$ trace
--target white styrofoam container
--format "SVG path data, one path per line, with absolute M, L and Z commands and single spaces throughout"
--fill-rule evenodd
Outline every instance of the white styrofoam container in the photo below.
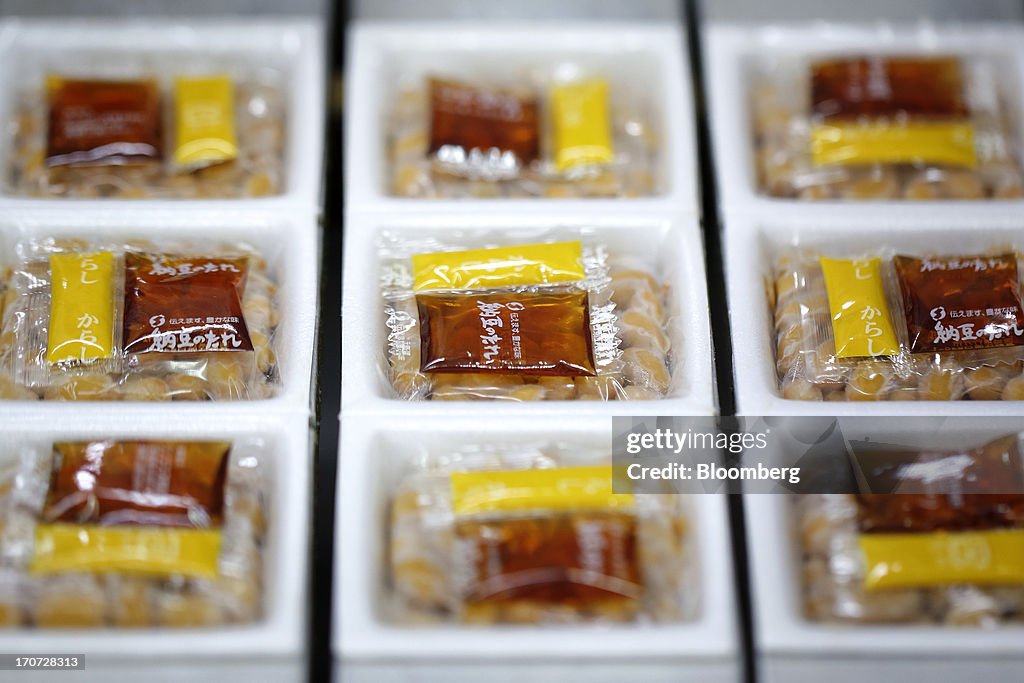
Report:
M 775 368 L 773 314 L 766 299 L 765 280 L 770 277 L 774 257 L 790 246 L 810 246 L 838 254 L 849 253 L 854 255 L 885 247 L 912 253 L 972 253 L 1008 244 L 1024 247 L 1024 220 L 1010 211 L 999 217 L 992 214 L 978 214 L 964 208 L 951 208 L 939 214 L 896 211 L 894 207 L 874 206 L 856 212 L 828 215 L 818 211 L 781 211 L 759 217 L 744 211 L 725 212 L 726 278 L 734 352 L 734 368 L 738 415 L 923 415 L 945 414 L 979 416 L 1002 415 L 1024 415 L 1024 403 L 1008 401 L 977 401 L 935 402 L 925 401 L 823 402 L 788 400 L 781 396 Z
M 32 674 L 32 683 L 94 683 L 98 680 L 108 683 L 136 683 L 141 680 L 151 683 L 177 683 L 181 681 L 200 683 L 250 683 L 254 681 L 273 681 L 277 683 L 304 683 L 308 680 L 307 667 L 301 659 L 256 659 L 245 657 L 208 660 L 176 656 L 168 660 L 145 661 L 128 663 L 96 664 L 96 658 L 86 658 L 85 670 L 37 671 Z
M 157 680 L 161 675 L 172 681 L 187 673 L 191 681 L 245 681 L 262 679 L 264 669 L 285 675 L 281 680 L 303 680 L 308 638 L 306 616 L 310 523 L 312 454 L 309 421 L 305 415 L 248 414 L 244 412 L 197 415 L 186 420 L 172 419 L 125 405 L 101 419 L 68 405 L 58 420 L 42 415 L 28 416 L 0 415 L 0 430 L 7 444 L 27 441 L 45 446 L 57 440 L 101 438 L 232 439 L 251 437 L 263 438 L 270 511 L 267 540 L 264 551 L 265 618 L 256 624 L 204 629 L 86 630 L 21 629 L 0 631 L 0 651 L 11 653 L 85 653 L 87 671 L 69 675 L 127 681 L 131 675 Z M 58 672 L 54 679 L 64 680 L 65 672 Z
M 993 630 L 979 628 L 924 625 L 833 625 L 809 621 L 803 615 L 800 557 L 801 550 L 789 496 L 780 494 L 744 495 L 756 642 L 759 648 L 761 672 L 766 683 L 817 683 L 826 672 L 831 683 L 860 683 L 866 679 L 880 683 L 901 683 L 908 680 L 926 680 L 942 683 L 1019 680 L 1024 661 L 1024 626 L 1015 625 Z M 924 417 L 896 420 L 866 419 L 842 422 L 843 435 L 850 440 L 868 439 L 913 447 L 945 449 L 976 446 L 998 437 L 1024 429 L 1024 418 Z
M 334 596 L 336 677 L 348 681 L 519 679 L 523 676 L 552 681 L 583 673 L 597 681 L 619 680 L 642 672 L 657 680 L 675 680 L 682 672 L 713 682 L 737 680 L 739 651 L 724 499 L 703 497 L 698 503 L 702 593 L 700 618 L 690 624 L 670 627 L 477 630 L 444 625 L 429 629 L 411 629 L 384 622 L 377 610 L 385 565 L 385 504 L 409 443 L 491 442 L 526 437 L 545 440 L 575 439 L 608 445 L 612 414 L 714 415 L 716 406 L 703 245 L 698 215 L 693 109 L 681 28 L 648 24 L 612 25 L 587 22 L 559 25 L 462 22 L 410 23 L 359 21 L 350 27 L 346 100 L 346 227 L 342 322 L 342 406 Z M 452 229 L 495 241 L 525 241 L 557 229 L 588 228 L 616 254 L 645 257 L 674 290 L 669 315 L 677 368 L 667 400 L 635 402 L 436 402 L 395 400 L 384 372 L 384 320 L 378 280 L 381 233 L 421 233 L 441 238 Z M 559 199 L 435 200 L 396 198 L 387 193 L 386 122 L 399 78 L 437 72 L 470 76 L 513 73 L 565 59 L 639 86 L 648 94 L 662 142 L 657 196 L 633 199 Z M 601 664 L 580 667 L 596 657 Z
M 190 200 L 52 199 L 0 195 L 0 208 L 68 206 L 80 211 L 85 205 L 145 212 L 162 208 L 178 208 L 193 204 L 216 210 L 245 205 L 270 209 L 316 209 L 322 202 L 326 99 L 325 44 L 321 22 L 316 18 L 233 19 L 175 19 L 5 19 L 0 22 L 0 112 L 6 118 L 10 112 L 12 89 L 23 76 L 21 71 L 45 56 L 47 63 L 65 53 L 78 69 L 90 53 L 107 55 L 123 53 L 125 62 L 130 64 L 139 53 L 158 55 L 171 71 L 176 54 L 194 61 L 197 54 L 209 56 L 210 69 L 216 71 L 220 57 L 279 69 L 288 107 L 284 167 L 284 193 L 267 198 Z M 0 139 L 1 172 L 7 174 L 9 138 Z
M 264 400 L 222 402 L 190 401 L 135 403 L 129 408 L 136 413 L 157 416 L 171 415 L 186 422 L 214 411 L 247 412 L 254 415 L 290 413 L 311 414 L 313 359 L 317 322 L 320 233 L 315 209 L 297 210 L 287 215 L 278 212 L 203 209 L 183 206 L 177 210 L 159 209 L 143 212 L 117 210 L 11 209 L 0 214 L 0 264 L 15 263 L 15 246 L 22 240 L 64 236 L 108 241 L 123 238 L 148 238 L 159 244 L 161 239 L 194 238 L 198 244 L 215 245 L 224 242 L 244 242 L 257 247 L 279 287 L 277 302 L 283 317 L 274 341 L 282 378 L 274 396 Z M 30 418 L 39 414 L 57 422 L 68 414 L 71 403 L 55 401 L 1 401 L 2 414 Z M 108 421 L 124 410 L 125 402 L 84 401 L 75 403 L 75 412 L 92 416 L 97 422 Z
M 382 22 L 352 21 L 348 38 L 345 151 L 346 201 L 350 211 L 401 211 L 474 212 L 485 210 L 544 212 L 582 206 L 597 213 L 610 210 L 637 212 L 663 209 L 696 213 L 698 209 L 694 111 L 682 27 L 667 24 L 578 22 L 573 24 L 450 22 Z M 387 187 L 386 125 L 399 78 L 434 73 L 472 76 L 514 72 L 533 67 L 545 67 L 559 61 L 569 61 L 630 84 L 642 84 L 662 137 L 659 177 L 662 193 L 649 198 L 621 199 L 498 199 L 436 200 L 390 197 Z
M 574 680 L 583 680 L 593 683 L 621 683 L 625 681 L 642 681 L 646 683 L 678 683 L 682 681 L 699 681 L 703 683 L 735 683 L 740 680 L 737 662 L 706 660 L 671 661 L 660 658 L 640 660 L 610 661 L 589 656 L 582 659 L 560 660 L 510 661 L 506 659 L 488 662 L 416 661 L 406 662 L 358 661 L 346 660 L 335 664 L 333 680 L 337 683 L 403 683 L 437 681 L 448 683 L 520 683 L 527 680 L 533 683 L 561 683 Z M 643 633 L 636 633 L 637 637 L 644 637 Z
M 395 419 L 394 415 L 358 416 L 342 418 L 339 460 L 336 528 L 334 653 L 355 675 L 361 663 L 370 666 L 357 680 L 382 680 L 372 676 L 378 665 L 397 677 L 403 664 L 481 664 L 495 660 L 561 666 L 577 660 L 628 661 L 690 663 L 704 666 L 708 681 L 736 681 L 738 650 L 729 532 L 725 496 L 701 495 L 694 498 L 699 604 L 695 620 L 677 625 L 535 628 L 479 628 L 442 624 L 422 628 L 388 623 L 379 610 L 386 574 L 387 505 L 392 491 L 403 469 L 418 451 L 410 443 L 433 450 L 473 443 L 556 442 L 610 450 L 611 422 L 608 418 L 552 416 L 510 420 L 492 416 L 471 421 L 423 416 Z M 474 680 L 474 666 L 461 670 L 454 665 L 443 680 Z
M 441 214 L 350 214 L 347 220 L 343 293 L 342 414 L 383 412 L 394 415 L 441 415 L 459 411 L 468 415 L 501 414 L 506 416 L 543 415 L 556 411 L 568 415 L 713 415 L 716 405 L 702 235 L 697 219 L 691 217 L 663 218 L 647 215 L 631 217 L 602 216 L 589 210 L 557 216 L 533 213 Z M 452 230 L 469 231 L 501 240 L 525 242 L 551 228 L 593 228 L 595 239 L 608 245 L 610 254 L 642 257 L 659 271 L 661 277 L 671 285 L 673 302 L 669 309 L 671 338 L 676 352 L 673 382 L 667 399 L 651 401 L 594 401 L 476 402 L 408 401 L 395 398 L 384 370 L 386 329 L 379 286 L 378 240 L 383 231 L 395 234 L 420 232 L 439 237 Z
M 975 212 L 997 215 L 1024 209 L 1024 200 L 938 201 L 805 201 L 767 196 L 758 189 L 754 155 L 750 94 L 756 83 L 750 68 L 762 55 L 777 53 L 798 56 L 834 53 L 907 53 L 982 54 L 995 58 L 1001 85 L 1005 86 L 1006 104 L 1015 123 L 1015 138 L 1019 147 L 1024 141 L 1024 51 L 1022 47 L 1023 28 L 1004 24 L 832 24 L 825 22 L 801 22 L 766 26 L 710 22 L 704 28 L 706 82 L 709 88 L 709 116 L 714 147 L 717 185 L 721 204 L 728 210 L 749 210 L 764 215 L 791 207 L 809 207 L 825 215 L 884 206 L 900 211 L 939 212 L 966 206 Z M 1024 160 L 1024 147 L 1018 158 Z
M 126 64 L 142 53 L 172 71 L 177 57 L 195 64 L 197 53 L 207 57 L 212 71 L 225 62 L 254 64 L 279 69 L 287 103 L 283 194 L 265 198 L 197 200 L 90 200 L 29 198 L 0 194 L 0 265 L 12 263 L 15 245 L 22 239 L 67 236 L 101 240 L 194 238 L 198 244 L 240 241 L 254 245 L 265 256 L 277 285 L 282 321 L 275 340 L 282 382 L 271 399 L 257 401 L 145 403 L 0 401 L 0 435 L 38 439 L 101 437 L 226 438 L 259 435 L 269 439 L 268 464 L 272 511 L 266 556 L 266 619 L 252 626 L 184 631 L 5 631 L 0 634 L 0 650 L 5 652 L 86 653 L 87 671 L 35 674 L 41 680 L 172 681 L 305 680 L 308 642 L 306 617 L 312 466 L 310 419 L 313 411 L 320 254 L 326 98 L 325 44 L 322 21 L 314 17 L 263 19 L 120 19 L 0 20 L 0 113 L 9 114 L 13 88 L 42 63 L 53 64 L 64 58 L 77 69 L 93 53 L 110 62 L 111 55 L 123 54 Z M 0 161 L 6 174 L 8 138 L 0 139 Z

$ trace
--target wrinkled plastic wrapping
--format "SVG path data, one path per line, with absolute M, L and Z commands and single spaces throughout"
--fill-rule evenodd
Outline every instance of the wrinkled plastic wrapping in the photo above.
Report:
M 774 308 L 776 361 L 782 396 L 799 400 L 864 401 L 887 400 L 1024 400 L 1024 380 L 1021 363 L 1024 358 L 1024 311 L 1021 307 L 1020 256 L 1014 249 L 996 248 L 984 253 L 911 256 L 882 249 L 866 253 L 829 254 L 797 249 L 783 254 L 775 263 L 769 301 Z
M 503 244 L 478 250 L 482 241 L 456 233 L 443 239 L 388 235 L 383 236 L 381 282 L 387 338 L 385 352 L 386 372 L 397 397 L 407 399 L 458 400 L 629 400 L 662 398 L 670 389 L 674 354 L 667 331 L 666 288 L 645 264 L 609 254 L 605 246 L 579 231 L 559 231 L 528 245 Z M 471 267 L 472 277 L 456 277 L 451 263 L 441 263 L 417 290 L 417 261 L 427 257 L 442 261 L 458 253 L 469 254 L 483 265 Z M 555 250 L 553 258 L 564 258 L 559 249 L 569 243 L 554 240 L 572 240 L 578 255 L 569 259 L 574 274 L 556 272 L 543 257 L 532 258 L 530 250 Z M 510 267 L 516 271 L 512 280 L 488 277 L 487 272 L 502 272 Z
M 749 65 L 753 83 L 750 102 L 758 182 L 764 194 L 808 200 L 909 200 L 1015 198 L 1024 197 L 1024 189 L 1018 153 L 1019 141 L 1015 112 L 1008 104 L 1013 96 L 1011 74 L 998 58 L 981 54 L 960 56 L 926 53 L 865 54 L 844 52 L 805 56 L 782 52 L 767 52 Z
M 532 625 L 589 622 L 676 622 L 694 617 L 697 607 L 692 511 L 684 496 L 611 494 L 611 463 L 598 455 L 561 444 L 511 444 L 460 448 L 453 451 L 422 452 L 410 463 L 393 494 L 390 510 L 389 617 L 402 622 L 454 621 L 481 625 L 507 623 Z
M 0 626 L 47 628 L 196 628 L 257 621 L 263 613 L 263 548 L 269 505 L 264 457 L 266 444 L 259 438 L 244 438 L 231 443 L 195 442 L 126 442 L 104 441 L 54 444 L 53 449 L 29 444 L 5 453 L 0 474 Z M 188 561 L 190 535 L 216 535 L 212 571 L 199 572 Z M 95 491 L 79 486 L 89 471 L 99 478 Z M 213 455 L 212 468 L 201 459 Z
M 934 622 L 960 626 L 991 626 L 1024 620 L 1024 494 L 1020 493 L 1024 474 L 1020 454 L 1020 434 L 1003 437 L 973 449 L 934 453 L 921 451 L 915 463 L 895 470 L 899 493 L 877 493 L 806 495 L 795 498 L 795 509 L 803 553 L 803 580 L 806 614 L 816 620 L 872 623 L 883 622 Z
M 235 55 L 151 51 L 132 53 L 83 50 L 26 55 L 14 83 L 9 115 L 5 185 L 10 194 L 35 197 L 168 199 L 261 197 L 283 193 L 286 126 L 286 78 L 282 65 L 256 63 Z
M 401 81 L 388 121 L 389 193 L 401 197 L 452 198 L 537 197 L 641 197 L 655 195 L 664 179 L 656 178 L 660 140 L 645 96 L 627 83 L 612 81 L 600 73 L 589 73 L 571 62 L 540 70 L 495 78 L 447 78 L 442 73 L 429 78 Z
M 18 246 L 17 263 L 12 269 L 0 340 L 0 397 L 29 400 L 243 400 L 269 397 L 280 380 L 274 344 L 280 316 L 273 276 L 262 256 L 250 245 L 138 241 L 117 243 L 100 240 L 47 240 L 27 241 Z

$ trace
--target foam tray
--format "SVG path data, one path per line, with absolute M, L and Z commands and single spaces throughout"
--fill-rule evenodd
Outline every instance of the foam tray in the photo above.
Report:
M 808 22 L 771 25 L 754 25 L 711 22 L 704 27 L 706 81 L 709 87 L 709 112 L 715 156 L 716 176 L 720 201 L 728 210 L 746 210 L 763 215 L 798 207 L 814 207 L 825 213 L 857 211 L 873 205 L 890 207 L 895 211 L 941 211 L 966 205 L 975 211 L 994 212 L 1020 211 L 1024 206 L 1024 200 L 997 200 L 920 202 L 899 200 L 881 201 L 804 201 L 763 195 L 757 185 L 751 116 L 750 93 L 755 84 L 749 68 L 760 56 L 777 52 L 799 56 L 821 53 L 858 53 L 869 52 L 906 53 L 985 54 L 997 59 L 1007 96 L 1006 104 L 1012 117 L 1020 156 L 1024 160 L 1024 73 L 1024 29 L 1011 25 L 963 24 L 832 24 L 825 22 Z
M 416 454 L 409 442 L 435 449 L 462 444 L 525 441 L 575 443 L 587 448 L 607 448 L 611 439 L 611 421 L 582 416 L 521 418 L 513 422 L 498 416 L 472 420 L 441 420 L 422 416 L 397 420 L 390 416 L 343 418 L 338 483 L 337 540 L 340 551 L 336 556 L 334 650 L 344 659 L 343 666 L 354 672 L 351 680 L 392 680 L 372 677 L 390 671 L 394 676 L 405 666 L 433 665 L 445 672 L 445 680 L 476 680 L 473 666 L 461 667 L 457 664 L 480 664 L 498 659 L 511 662 L 513 668 L 541 660 L 552 667 L 548 675 L 578 660 L 603 660 L 614 666 L 615 660 L 666 666 L 654 680 L 674 680 L 686 664 L 697 668 L 711 681 L 737 680 L 737 642 L 729 528 L 724 495 L 695 495 L 694 500 L 699 605 L 697 619 L 676 625 L 534 628 L 469 628 L 457 625 L 410 627 L 385 622 L 378 612 L 386 575 L 387 504 L 402 467 Z M 596 680 L 610 680 L 609 672 L 595 671 Z
M 962 208 L 941 213 L 895 212 L 888 207 L 871 207 L 860 211 L 828 216 L 820 212 L 782 212 L 760 218 L 745 212 L 726 212 L 726 275 L 734 349 L 736 394 L 739 415 L 925 415 L 1003 416 L 1024 415 L 1024 403 L 1011 401 L 944 401 L 815 402 L 784 399 L 781 395 L 775 369 L 773 331 L 773 313 L 769 308 L 765 290 L 766 277 L 769 282 L 773 256 L 790 246 L 816 247 L 855 254 L 884 246 L 915 253 L 933 250 L 939 253 L 981 250 L 1007 244 L 1024 245 L 1024 219 L 1010 215 L 978 215 Z
M 755 637 L 759 650 L 761 672 L 765 683 L 810 683 L 821 681 L 824 671 L 832 683 L 860 683 L 866 679 L 880 683 L 901 683 L 907 680 L 927 680 L 942 683 L 1018 680 L 1024 660 L 1024 626 L 1016 625 L 993 630 L 979 628 L 920 625 L 831 625 L 809 621 L 803 616 L 800 577 L 801 551 L 788 496 L 780 494 L 745 494 L 747 539 L 751 568 Z M 971 447 L 1024 428 L 1024 418 L 924 417 L 914 420 L 843 422 L 843 435 L 852 440 L 867 438 L 914 447 L 943 448 Z
M 58 421 L 39 415 L 29 418 L 0 414 L 0 432 L 13 441 L 23 439 L 44 444 L 58 440 L 104 438 L 227 439 L 254 437 L 264 438 L 270 500 L 268 535 L 264 553 L 265 618 L 256 624 L 205 629 L 83 630 L 21 629 L 0 631 L 0 651 L 18 653 L 78 653 L 86 655 L 86 671 L 54 674 L 61 679 L 95 680 L 97 674 L 114 681 L 151 679 L 156 666 L 168 681 L 182 675 L 196 681 L 246 681 L 262 678 L 267 669 L 285 677 L 277 680 L 298 680 L 303 674 L 307 639 L 306 606 L 311 498 L 311 442 L 308 418 L 297 415 L 283 416 L 235 414 L 209 414 L 182 421 L 126 407 L 102 420 L 69 406 Z
M 568 215 L 552 216 L 530 213 L 444 214 L 351 214 L 347 220 L 343 296 L 342 414 L 370 412 L 404 415 L 439 415 L 460 412 L 468 416 L 492 414 L 515 416 L 548 414 L 553 410 L 569 415 L 663 414 L 714 415 L 717 404 L 715 395 L 703 249 L 699 225 L 694 218 L 614 217 L 586 211 Z M 529 241 L 529 237 L 557 227 L 592 227 L 596 240 L 608 244 L 610 253 L 640 256 L 660 270 L 660 276 L 671 285 L 670 330 L 676 355 L 673 380 L 667 399 L 651 401 L 579 401 L 489 402 L 408 401 L 389 397 L 393 394 L 384 370 L 385 328 L 378 278 L 379 263 L 378 240 L 383 231 L 398 234 L 408 231 L 443 237 L 445 231 L 461 230 L 518 241 Z
M 254 415 L 291 413 L 310 415 L 313 393 L 312 373 L 317 320 L 319 257 L 319 230 L 314 210 L 286 215 L 273 212 L 204 209 L 185 207 L 176 211 L 91 210 L 72 212 L 62 209 L 13 209 L 0 214 L 0 263 L 13 262 L 15 245 L 23 239 L 66 236 L 102 239 L 130 238 L 169 239 L 191 238 L 201 243 L 246 242 L 258 248 L 279 285 L 278 300 L 283 320 L 277 331 L 275 346 L 279 359 L 281 382 L 272 398 L 262 400 L 221 402 L 135 402 L 130 409 L 138 413 L 159 416 L 171 415 L 186 421 L 215 411 L 244 412 Z M 57 422 L 68 414 L 71 403 L 56 401 L 1 401 L 0 408 L 4 414 L 29 418 L 39 414 Z M 127 402 L 84 401 L 75 403 L 74 412 L 90 415 L 99 422 L 115 420 Z
M 0 111 L 6 118 L 10 111 L 12 90 L 19 77 L 19 70 L 43 56 L 53 60 L 65 55 L 78 66 L 92 54 L 124 54 L 124 60 L 132 62 L 139 53 L 159 55 L 172 63 L 175 55 L 208 55 L 211 69 L 217 70 L 219 58 L 270 66 L 281 71 L 287 106 L 287 135 L 284 166 L 285 181 L 283 194 L 265 198 L 241 199 L 174 200 L 51 199 L 0 195 L 1 208 L 71 206 L 77 210 L 90 205 L 127 207 L 141 212 L 193 204 L 213 209 L 246 205 L 270 209 L 315 208 L 321 204 L 325 130 L 325 47 L 322 27 L 317 19 L 284 17 L 271 20 L 236 19 L 224 20 L 178 18 L 161 21 L 150 19 L 124 20 L 67 19 L 55 20 L 7 19 L 0 21 Z M 6 174 L 8 139 L 0 140 L 0 159 Z
M 668 208 L 693 214 L 697 213 L 696 153 L 693 117 L 694 111 L 681 27 L 646 23 L 607 25 L 595 21 L 553 25 L 520 23 L 354 21 L 349 30 L 345 167 L 347 208 L 351 211 L 433 211 L 474 213 L 483 209 L 544 212 L 582 206 L 597 212 L 611 210 L 635 212 Z M 386 123 L 399 76 L 434 73 L 475 75 L 501 73 L 567 59 L 640 86 L 651 97 L 653 113 L 663 140 L 659 171 L 661 194 L 646 199 L 500 199 L 434 200 L 390 197 L 387 191 Z

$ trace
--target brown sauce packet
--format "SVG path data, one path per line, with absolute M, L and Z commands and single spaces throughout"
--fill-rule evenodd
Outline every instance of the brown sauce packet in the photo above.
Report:
M 566 514 L 501 519 L 465 520 L 456 523 L 456 535 L 460 543 L 471 549 L 468 553 L 471 559 L 465 609 L 471 612 L 475 604 L 523 602 L 566 605 L 581 610 L 612 602 L 622 602 L 635 608 L 642 591 L 643 581 L 639 565 L 635 516 L 630 513 L 578 511 Z
M 124 165 L 162 160 L 163 153 L 161 97 L 157 84 L 151 80 L 122 81 L 106 80 L 76 80 L 51 77 L 49 81 L 49 104 L 46 163 L 50 167 L 89 165 Z
M 446 171 L 461 175 L 481 176 L 495 179 L 513 177 L 524 167 L 538 159 L 540 153 L 539 108 L 536 97 L 499 90 L 484 90 L 449 80 L 431 79 L 429 85 L 431 113 L 430 139 L 428 154 L 436 159 Z
M 901 116 L 931 120 L 965 119 L 969 116 L 960 60 L 954 57 L 869 57 L 831 59 L 814 63 L 811 68 L 812 112 L 826 120 L 844 120 L 855 121 L 864 117 L 891 117 L 895 119 Z
M 860 531 L 871 533 L 895 533 L 943 531 L 973 531 L 1024 526 L 1024 456 L 1021 452 L 1020 435 L 1012 433 L 974 448 L 951 450 L 896 451 L 882 448 L 865 450 L 851 454 L 861 494 L 857 495 Z
M 242 301 L 247 271 L 247 258 L 218 258 L 154 255 L 129 252 L 125 256 L 124 351 L 129 354 L 252 351 L 253 346 L 242 310 Z
M 47 522 L 70 522 L 82 524 L 163 526 L 208 528 L 221 524 L 224 505 L 224 490 L 230 444 L 225 442 L 98 441 L 55 444 L 49 491 L 42 516 Z
M 901 292 L 909 339 L 911 353 L 928 353 L 996 349 L 1024 345 L 1024 312 L 1021 307 L 1020 287 L 1016 254 L 1010 252 L 999 254 L 974 256 L 918 258 L 897 255 L 894 260 Z
M 486 372 L 541 376 L 591 376 L 596 374 L 591 337 L 589 299 L 586 291 L 571 289 L 534 292 L 438 293 L 417 295 L 421 335 L 421 371 L 426 372 Z

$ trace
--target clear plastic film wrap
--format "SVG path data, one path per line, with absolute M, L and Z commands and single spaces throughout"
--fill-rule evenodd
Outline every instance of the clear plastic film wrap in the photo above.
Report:
M 1024 400 L 1024 310 L 1021 305 L 1019 253 L 1005 246 L 977 254 L 912 256 L 882 249 L 871 252 L 834 256 L 807 249 L 794 249 L 776 260 L 774 274 L 774 302 L 776 361 L 783 397 L 800 400 L 866 401 L 887 400 Z
M 1018 127 L 1010 106 L 1012 81 L 999 58 L 982 54 L 952 55 L 937 53 L 851 53 L 847 51 L 806 56 L 783 52 L 765 53 L 751 67 L 753 83 L 751 100 L 755 157 L 761 190 L 768 195 L 813 200 L 957 199 L 1018 198 L 1024 195 L 1024 186 L 1018 153 Z
M 382 289 L 387 332 L 386 371 L 398 398 L 444 400 L 572 400 L 657 399 L 670 389 L 673 352 L 667 331 L 666 290 L 649 270 L 633 260 L 612 258 L 604 245 L 580 231 L 557 231 L 534 243 L 496 246 L 454 232 L 446 239 L 385 235 L 382 242 Z
M 240 55 L 145 51 L 125 55 L 117 51 L 82 50 L 26 56 L 15 82 L 8 137 L 7 188 L 11 194 L 36 197 L 169 199 L 258 197 L 280 194 L 283 190 L 286 129 L 286 73 L 280 64 L 260 64 Z
M 660 180 L 656 176 L 659 142 L 646 96 L 626 82 L 589 71 L 571 62 L 495 78 L 479 74 L 472 78 L 450 77 L 440 74 L 400 81 L 389 120 L 388 147 L 390 167 L 390 193 L 396 196 L 437 198 L 550 197 L 642 197 L 657 194 Z
M 888 622 L 928 622 L 959 626 L 991 626 L 1024 620 L 1024 495 L 1020 435 L 1014 434 L 965 451 L 914 453 L 917 462 L 894 470 L 904 477 L 899 486 L 900 493 L 874 493 L 805 495 L 794 499 L 797 524 L 803 548 L 803 576 L 806 613 L 815 620 L 871 623 Z
M 100 240 L 50 239 L 23 242 L 18 248 L 18 263 L 12 270 L 9 296 L 0 334 L 0 397 L 17 399 L 80 400 L 241 400 L 270 397 L 279 380 L 274 344 L 280 316 L 276 300 L 277 287 L 262 256 L 249 244 L 207 244 L 165 240 L 158 244 L 147 241 L 109 242 Z
M 265 443 L 256 437 L 227 442 L 169 441 L 99 441 L 54 443 L 52 449 L 28 445 L 6 454 L 3 473 L 10 478 L 0 482 L 0 626 L 20 628 L 190 628 L 254 622 L 263 613 L 263 546 L 269 508 L 264 457 Z
M 444 452 L 423 452 L 406 470 L 393 495 L 390 518 L 390 612 L 393 619 L 409 623 L 447 620 L 481 625 L 507 623 L 532 625 L 589 622 L 675 622 L 692 618 L 697 608 L 692 511 L 682 496 L 612 494 L 612 464 L 597 454 L 562 444 L 512 444 L 464 447 Z

